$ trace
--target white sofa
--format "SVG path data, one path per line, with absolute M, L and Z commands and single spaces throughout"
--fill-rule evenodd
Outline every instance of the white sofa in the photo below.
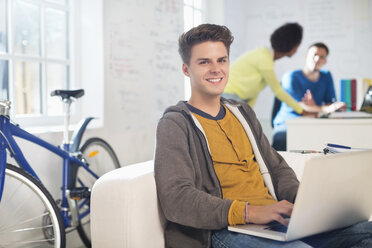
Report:
M 117 169 L 106 174 L 97 180 L 92 189 L 91 204 L 91 228 L 92 244 L 93 248 L 120 247 L 137 248 L 150 247 L 155 248 L 160 247 L 164 247 L 164 239 L 163 230 L 165 221 L 158 205 L 155 182 L 153 172 L 153 160 L 145 162 L 131 165 Z M 315 154 L 305 154 L 282 152 L 281 154 L 287 162 L 293 169 L 300 181 L 306 160 Z

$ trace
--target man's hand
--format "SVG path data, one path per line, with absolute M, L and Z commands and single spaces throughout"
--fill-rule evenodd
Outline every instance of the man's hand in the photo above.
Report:
M 305 116 L 313 117 L 317 117 L 317 115 L 320 111 L 321 113 L 321 107 L 317 105 L 316 104 L 313 98 L 311 91 L 308 89 L 305 94 L 301 101 L 302 102 L 299 102 L 300 105 L 303 109 L 302 115 Z
M 248 219 L 250 223 L 259 224 L 266 224 L 273 221 L 277 221 L 284 225 L 288 226 L 288 221 L 286 221 L 282 216 L 286 216 L 290 217 L 293 209 L 293 204 L 285 200 L 283 200 L 277 203 L 265 206 L 258 206 L 248 205 L 248 211 L 247 209 L 248 215 Z
M 308 88 L 306 92 L 304 95 L 304 96 L 301 101 L 302 102 L 307 105 L 313 106 L 316 105 L 315 101 L 310 90 Z

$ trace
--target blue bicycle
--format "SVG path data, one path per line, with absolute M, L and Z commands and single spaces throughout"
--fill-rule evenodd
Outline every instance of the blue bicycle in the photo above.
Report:
M 10 101 L 0 101 L 0 247 L 66 247 L 65 235 L 68 231 L 76 229 L 85 245 L 90 248 L 90 191 L 98 177 L 109 171 L 120 167 L 118 159 L 110 145 L 100 138 L 90 138 L 81 146 L 82 136 L 92 118 L 84 119 L 73 134 L 70 142 L 69 135 L 70 108 L 72 101 L 84 95 L 84 90 L 56 90 L 52 92 L 51 96 L 60 96 L 66 107 L 64 138 L 61 147 L 53 145 L 29 133 L 11 121 L 9 115 Z M 63 172 L 62 176 L 61 199 L 55 200 L 44 186 L 41 181 L 24 156 L 14 137 L 22 138 L 48 150 L 62 158 L 63 162 L 62 168 Z M 7 164 L 7 156 L 13 157 L 18 166 Z

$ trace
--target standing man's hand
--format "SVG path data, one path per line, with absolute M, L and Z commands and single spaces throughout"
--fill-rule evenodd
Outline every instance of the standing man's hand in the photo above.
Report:
M 247 214 L 248 212 L 248 219 L 250 223 L 259 224 L 266 224 L 273 221 L 276 221 L 282 224 L 287 226 L 288 225 L 288 221 L 284 219 L 283 215 L 284 216 L 286 216 L 290 217 L 293 209 L 293 204 L 285 200 L 283 200 L 277 203 L 265 206 L 258 206 L 248 205 Z
M 303 108 L 302 116 L 312 117 L 316 118 L 318 116 L 318 112 L 311 112 L 307 111 L 304 109 Z

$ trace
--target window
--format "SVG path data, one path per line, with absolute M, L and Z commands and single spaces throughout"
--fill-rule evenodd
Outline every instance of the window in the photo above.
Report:
M 197 26 L 202 23 L 204 13 L 203 11 L 203 7 L 202 0 L 184 0 L 184 30 L 187 31 L 193 27 Z
M 71 8 L 68 0 L 0 0 L 0 100 L 9 99 L 12 103 L 12 117 L 32 119 L 35 123 L 48 117 L 59 116 L 63 114 L 62 105 L 59 98 L 50 96 L 50 92 L 55 89 L 67 89 L 71 87 L 71 68 L 72 64 L 71 57 L 71 39 L 72 29 L 70 25 L 72 21 Z
M 204 2 L 201 0 L 184 0 L 184 30 L 185 32 L 189 30 L 193 27 L 197 26 L 203 23 L 203 20 L 205 15 L 204 11 L 205 7 L 204 6 Z M 189 78 L 185 76 L 185 99 L 189 99 L 191 95 L 191 90 L 189 80 Z

